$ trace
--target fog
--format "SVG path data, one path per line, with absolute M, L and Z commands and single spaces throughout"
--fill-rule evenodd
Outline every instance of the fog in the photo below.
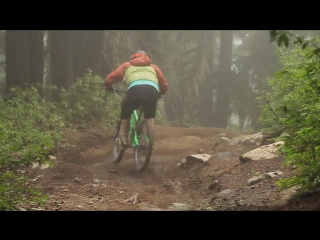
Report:
M 14 86 L 22 86 L 26 84 L 39 83 L 46 85 L 54 84 L 59 88 L 68 88 L 89 69 L 103 79 L 120 64 L 130 60 L 130 56 L 137 50 L 143 50 L 147 52 L 153 62 L 162 70 L 169 84 L 169 92 L 164 96 L 161 111 L 164 118 L 173 125 L 182 126 L 199 126 L 228 128 L 240 130 L 252 129 L 257 130 L 261 128 L 257 121 L 261 113 L 257 103 L 255 103 L 256 95 L 254 91 L 261 84 L 265 87 L 265 80 L 281 68 L 275 46 L 270 40 L 269 30 L 225 30 L 221 31 L 217 30 L 162 30 L 109 30 L 101 31 L 86 30 L 42 31 L 38 30 L 26 31 L 0 30 L 0 94 L 2 100 L 8 93 L 10 88 Z M 292 33 L 309 38 L 319 35 L 320 31 L 300 30 Z M 56 101 L 58 97 L 55 93 L 44 88 L 42 95 L 49 100 Z

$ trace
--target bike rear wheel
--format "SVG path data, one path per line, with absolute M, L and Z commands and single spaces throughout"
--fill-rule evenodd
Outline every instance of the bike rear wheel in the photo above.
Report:
M 139 146 L 135 147 L 134 150 L 134 158 L 135 166 L 137 170 L 142 171 L 146 169 L 150 161 L 152 154 L 154 143 L 154 133 L 153 128 L 149 127 L 146 120 L 142 120 L 139 125 L 137 129 L 137 133 L 139 141 Z
M 112 162 L 117 163 L 118 163 L 122 160 L 125 150 L 125 149 L 121 147 L 121 143 L 116 141 L 118 140 L 117 139 L 120 135 L 120 131 L 121 121 L 120 119 L 117 123 L 114 134 L 114 141 L 112 155 Z

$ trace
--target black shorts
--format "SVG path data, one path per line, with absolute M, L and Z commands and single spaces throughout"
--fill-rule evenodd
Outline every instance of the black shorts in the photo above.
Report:
M 159 95 L 158 91 L 155 87 L 148 85 L 137 85 L 130 88 L 127 92 L 126 99 L 123 103 L 121 109 L 121 119 L 130 119 L 130 117 L 134 110 L 138 109 L 142 105 L 144 109 L 144 118 L 146 119 L 151 118 L 155 118 L 157 106 L 158 98 L 159 100 Z

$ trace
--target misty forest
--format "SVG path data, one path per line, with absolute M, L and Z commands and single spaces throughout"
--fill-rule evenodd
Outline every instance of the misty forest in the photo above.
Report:
M 173 209 L 172 204 L 180 202 L 188 210 L 193 203 L 198 209 L 221 210 L 236 208 L 243 210 L 249 207 L 270 207 L 280 200 L 286 190 L 294 189 L 295 195 L 285 201 L 282 207 L 306 193 L 318 190 L 320 183 L 320 81 L 320 47 L 319 42 L 320 30 L 121 30 L 0 30 L 0 210 L 142 210 L 146 201 L 150 209 Z M 131 55 L 138 50 L 145 50 L 153 63 L 161 69 L 168 83 L 168 92 L 159 100 L 155 123 L 155 152 L 150 164 L 151 170 L 139 175 L 131 175 L 120 165 L 133 160 L 122 162 L 116 170 L 105 160 L 111 151 L 113 130 L 120 113 L 121 96 L 105 90 L 104 79 L 122 63 L 130 60 Z M 257 153 L 260 161 L 250 160 L 244 154 L 278 142 L 283 142 L 271 160 L 262 153 Z M 243 191 L 256 191 L 257 196 L 244 201 L 230 196 L 230 203 L 221 203 L 218 196 L 227 190 L 241 192 L 245 198 L 256 195 Z M 188 155 L 197 158 L 196 153 L 202 153 L 209 156 L 209 166 L 187 165 Z M 225 174 L 212 180 L 212 174 L 227 171 L 232 166 L 231 175 L 240 177 L 228 185 L 235 178 Z M 95 160 L 87 151 L 102 151 L 103 160 Z M 141 182 L 153 179 L 162 179 L 147 184 L 138 184 L 131 180 L 126 183 L 127 177 Z M 187 158 L 183 163 L 185 168 L 177 167 L 177 159 Z M 113 87 L 125 89 L 124 83 L 120 82 Z M 254 185 L 247 181 L 251 176 L 256 178 Z M 278 176 L 266 179 L 270 171 Z M 95 164 L 99 164 L 99 174 L 94 170 Z M 71 193 L 79 194 L 77 203 Z M 119 191 L 117 196 L 112 192 L 116 187 Z M 173 182 L 179 182 L 179 192 Z M 117 180 L 126 182 L 121 185 Z M 82 204 L 79 196 L 84 197 Z M 271 194 L 264 198 L 266 192 Z M 111 199 L 128 199 L 121 201 Z

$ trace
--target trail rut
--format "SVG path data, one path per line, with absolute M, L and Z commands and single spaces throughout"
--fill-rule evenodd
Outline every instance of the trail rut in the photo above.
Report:
M 248 187 L 246 183 L 256 170 L 262 172 L 280 170 L 287 174 L 292 174 L 292 169 L 287 169 L 282 166 L 283 159 L 279 158 L 264 162 L 257 162 L 241 163 L 239 159 L 240 155 L 254 148 L 254 146 L 242 146 L 234 145 L 211 149 L 222 135 L 231 138 L 250 134 L 230 130 L 211 128 L 182 128 L 167 126 L 155 126 L 155 147 L 150 165 L 145 172 L 135 171 L 132 153 L 126 152 L 124 159 L 116 165 L 110 161 L 112 146 L 112 130 L 90 129 L 73 132 L 68 140 L 71 147 L 59 153 L 52 169 L 43 170 L 36 182 L 50 197 L 46 206 L 45 210 L 164 210 L 222 210 L 231 209 L 238 210 L 252 208 L 271 208 L 279 199 L 280 193 L 273 178 Z M 186 168 L 178 167 L 178 163 L 187 156 L 198 152 L 212 154 L 222 153 L 213 158 L 206 164 L 195 164 Z

